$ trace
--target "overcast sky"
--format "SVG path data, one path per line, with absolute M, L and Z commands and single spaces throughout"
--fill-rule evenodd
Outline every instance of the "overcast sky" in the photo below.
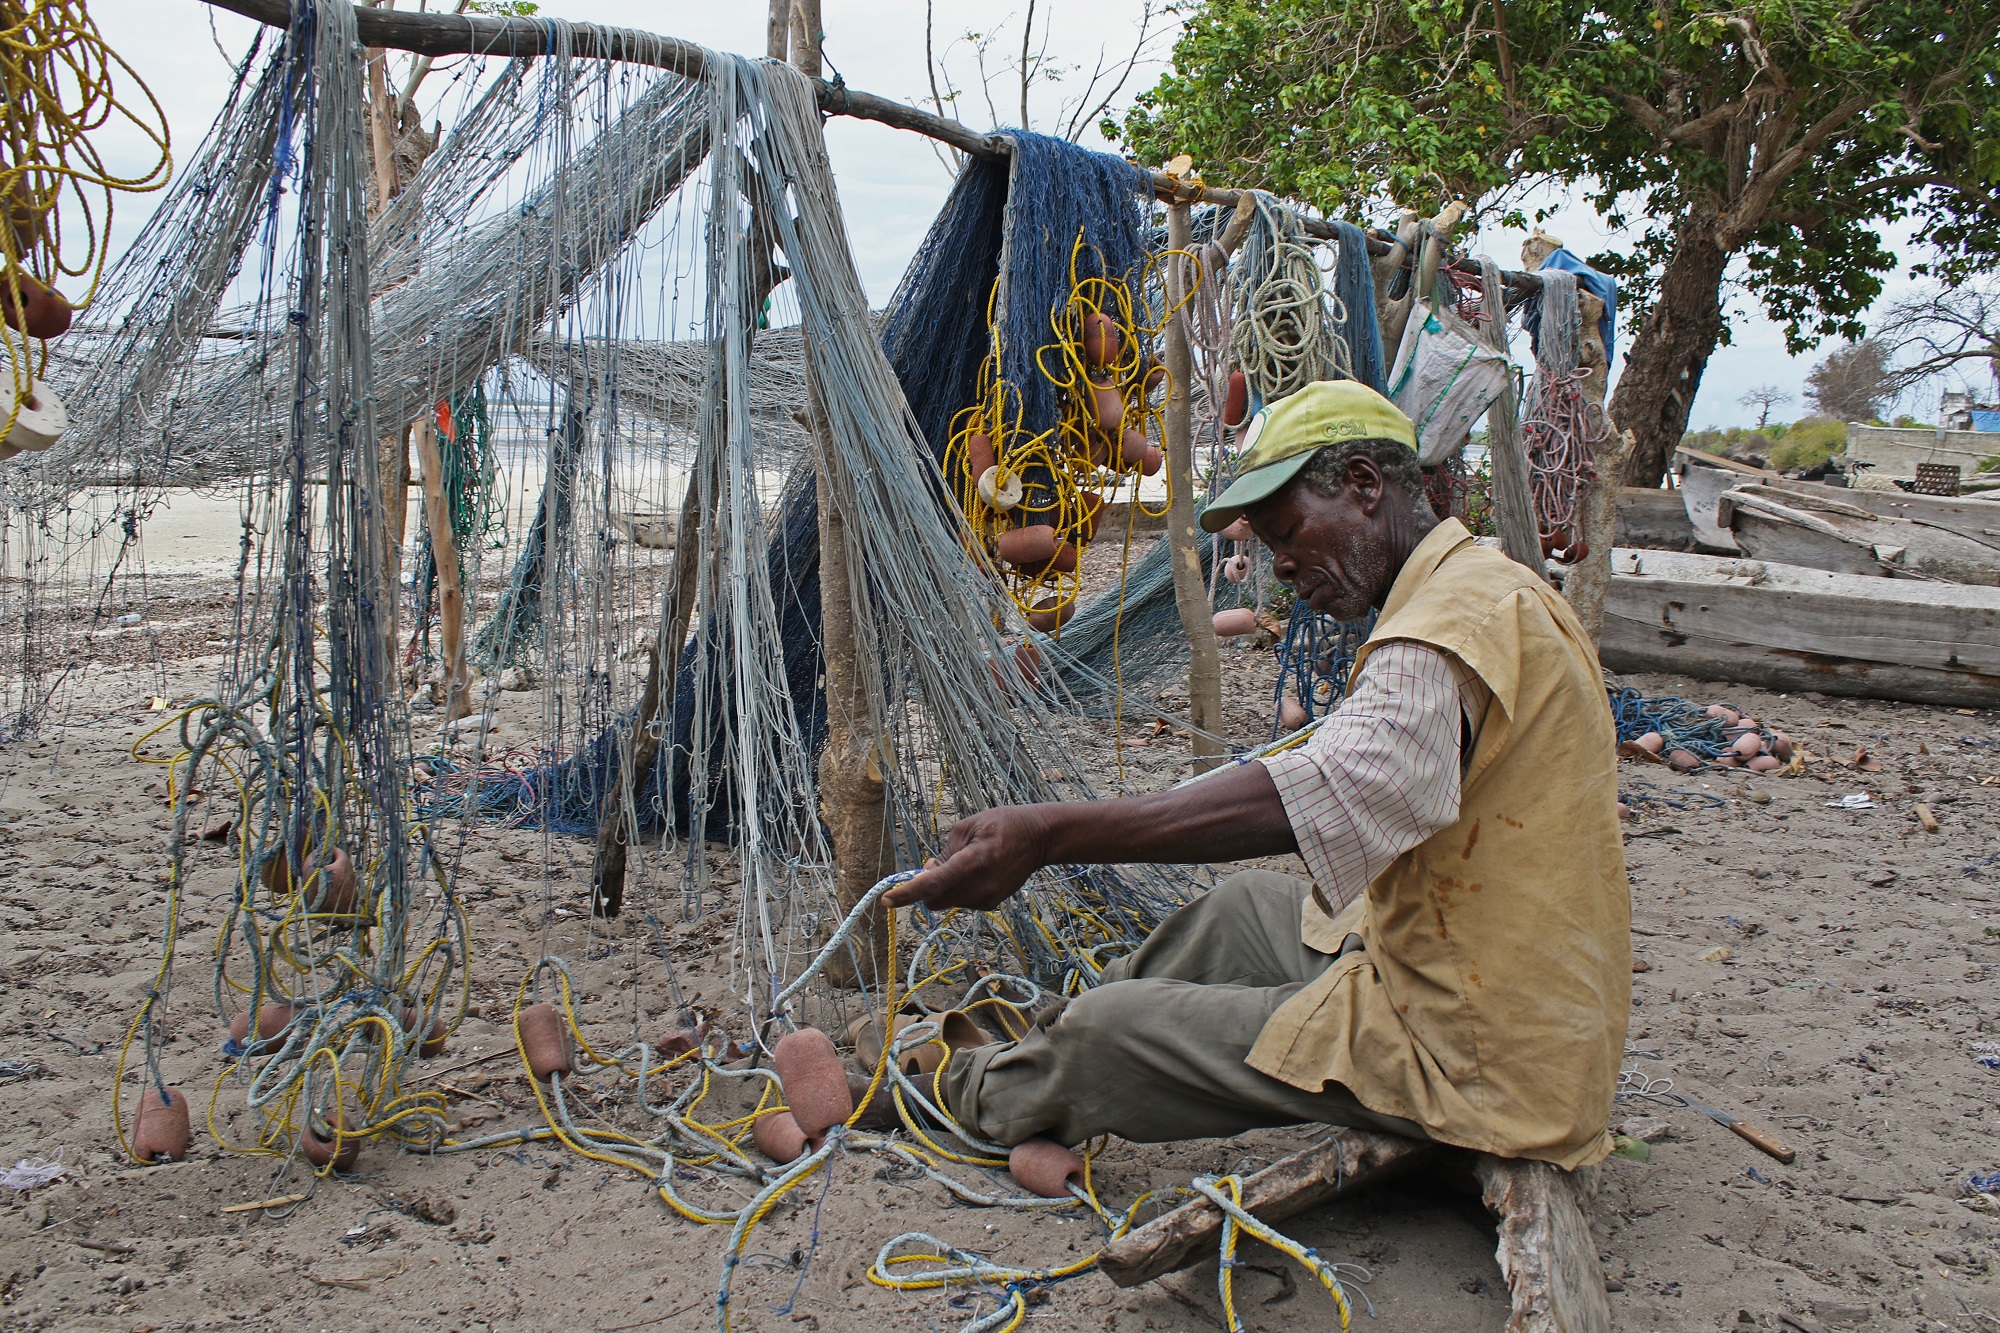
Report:
M 950 172 L 926 139 L 867 122 L 836 117 L 827 134 L 861 274 L 874 301 L 886 299 L 949 187 Z M 191 153 L 222 103 L 232 71 L 222 52 L 239 57 L 255 24 L 194 0 L 93 0 L 91 11 L 106 38 L 146 80 L 168 114 L 177 156 Z M 854 87 L 899 100 L 916 100 L 927 94 L 924 0 L 823 0 L 828 62 Z M 765 4 L 755 0 L 543 0 L 546 16 L 647 28 L 729 51 L 763 53 Z M 1690 422 L 1695 427 L 1734 424 L 1746 418 L 1736 399 L 1751 385 L 1774 383 L 1797 395 L 1805 374 L 1826 349 L 1791 359 L 1776 326 L 1750 312 L 1740 294 L 1733 300 L 1735 343 L 1712 358 Z M 967 94 L 958 117 L 982 129 L 991 124 L 969 43 L 959 39 L 969 31 L 996 33 L 988 64 L 995 70 L 994 97 L 1003 124 L 1018 121 L 1019 90 L 1006 66 L 1018 57 L 1021 10 L 968 0 L 934 0 L 935 46 Z M 1062 103 L 1081 83 L 1102 52 L 1116 64 L 1132 49 L 1142 0 L 1055 4 L 1044 1 L 1037 13 L 1055 12 L 1046 44 L 1051 58 L 1083 70 L 1058 84 L 1036 89 L 1029 106 L 1035 129 L 1050 129 Z M 1620 240 L 1587 208 L 1557 199 L 1564 207 L 1544 226 L 1582 254 L 1618 247 Z M 1520 233 L 1490 225 L 1469 242 L 1507 267 L 1519 266 Z M 116 237 L 126 240 L 151 205 L 149 197 L 122 201 Z M 1120 101 L 1158 77 L 1158 62 L 1142 69 Z M 137 156 L 137 144 L 113 140 L 105 145 L 113 155 Z M 1797 402 L 1775 413 L 1780 420 L 1803 411 Z M 1890 296 L 1908 287 L 1900 276 L 1892 282 Z M 1630 331 L 1620 322 L 1621 354 Z M 1914 406 L 1926 418 L 1935 404 Z

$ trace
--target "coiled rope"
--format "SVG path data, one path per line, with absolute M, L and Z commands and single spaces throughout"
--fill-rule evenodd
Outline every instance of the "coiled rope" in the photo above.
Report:
M 1333 309 L 1333 299 L 1296 213 L 1275 198 L 1258 192 L 1255 213 L 1238 257 L 1241 268 L 1230 348 L 1235 365 L 1244 371 L 1256 396 L 1252 407 L 1287 397 L 1309 383 L 1339 375 L 1352 378 L 1352 360 L 1345 345 L 1331 335 L 1328 321 L 1347 317 Z
M 82 0 L 39 0 L 0 6 L 0 146 L 0 258 L 0 300 L 9 310 L 24 310 L 23 276 L 54 286 L 65 277 L 84 279 L 72 303 L 86 306 L 94 294 L 107 257 L 115 194 L 151 192 L 165 186 L 172 168 L 165 112 L 133 70 L 101 37 Z M 9 361 L 12 394 L 0 431 L 5 440 L 43 367 L 31 362 L 30 338 L 11 321 L 0 320 L 0 340 Z M 110 170 L 92 137 L 121 122 L 158 148 L 158 157 L 142 172 L 123 176 Z M 113 86 L 128 79 L 143 99 L 143 108 L 121 98 Z

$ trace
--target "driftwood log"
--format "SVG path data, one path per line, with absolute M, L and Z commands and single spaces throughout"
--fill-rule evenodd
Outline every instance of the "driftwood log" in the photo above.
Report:
M 1274 1224 L 1362 1184 L 1376 1182 L 1436 1155 L 1435 1144 L 1358 1129 L 1335 1128 L 1327 1137 L 1243 1179 L 1243 1206 L 1259 1220 Z M 1215 1254 L 1225 1215 L 1206 1199 L 1197 1199 L 1170 1211 L 1105 1247 L 1098 1265 L 1117 1286 L 1131 1287 L 1197 1263 Z
M 1510 1160 L 1477 1153 L 1470 1164 L 1498 1226 L 1497 1259 L 1509 1287 L 1511 1310 L 1506 1333 L 1609 1333 L 1610 1322 L 1602 1269 L 1585 1211 L 1594 1198 L 1598 1176 L 1596 1167 L 1569 1174 L 1541 1162 Z M 1243 1179 L 1243 1207 L 1262 1221 L 1275 1224 L 1358 1187 L 1382 1181 L 1448 1151 L 1427 1143 L 1364 1130 L 1336 1128 L 1325 1138 Z M 1105 1247 L 1098 1267 L 1119 1287 L 1130 1287 L 1191 1266 L 1216 1254 L 1225 1215 L 1204 1198 L 1178 1207 Z
M 1616 547 L 1682 551 L 1692 550 L 1695 545 L 1695 533 L 1679 491 L 1667 489 L 1620 487 L 1617 497 Z
M 1902 520 L 1956 536 L 2000 553 L 2000 501 L 1973 497 L 1928 497 L 1904 492 L 1846 488 L 1789 478 L 1771 471 L 1683 447 L 1678 450 L 1680 483 L 1677 492 L 1692 525 L 1695 539 L 1704 548 L 1725 551 L 1740 550 L 1735 532 L 1719 518 L 1723 497 L 1738 489 L 1757 488 L 1766 493 L 1785 492 L 1804 498 L 1808 510 L 1828 505 L 1866 512 L 1880 518 Z M 1988 559 L 1977 552 L 1968 553 L 1977 561 Z M 1620 545 L 1647 545 L 1620 540 Z
M 1601 1263 L 1585 1212 L 1596 1193 L 1598 1168 L 1592 1166 L 1570 1174 L 1541 1162 L 1497 1158 L 1482 1154 L 1475 1157 L 1474 1170 L 1498 1226 L 1497 1260 L 1509 1287 L 1511 1310 L 1505 1333 L 1609 1333 L 1611 1322 Z
M 1838 493 L 1822 495 L 1750 482 L 1726 491 L 1717 501 L 1717 522 L 1731 531 L 1740 550 L 1755 558 L 1833 572 L 1897 578 L 1917 578 L 1991 587 L 2000 585 L 2000 545 L 1910 517 L 1880 515 Z

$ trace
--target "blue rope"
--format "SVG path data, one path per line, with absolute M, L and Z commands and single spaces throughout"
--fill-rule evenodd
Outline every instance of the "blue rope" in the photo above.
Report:
M 1732 727 L 1726 718 L 1708 715 L 1705 706 L 1679 697 L 1650 698 L 1630 687 L 1607 690 L 1619 744 L 1636 740 L 1648 733 L 1658 733 L 1664 740 L 1663 753 L 1682 748 L 1704 760 L 1712 760 L 1730 751 L 1734 740 L 1743 733 L 1742 727 Z M 1758 731 L 1768 743 L 1774 738 L 1770 729 L 1760 727 Z
M 1294 694 L 1304 706 L 1308 721 L 1333 711 L 1346 693 L 1348 679 L 1360 648 L 1374 628 L 1376 614 L 1372 609 L 1364 619 L 1345 623 L 1314 612 L 1305 602 L 1295 602 L 1287 625 L 1285 637 L 1277 652 L 1279 669 L 1273 696 L 1274 705 L 1285 696 L 1287 681 L 1295 682 Z M 1283 729 L 1274 708 L 1271 739 L 1276 740 Z
M 1387 394 L 1387 370 L 1376 309 L 1373 273 L 1369 262 L 1365 232 L 1352 223 L 1334 222 L 1339 241 L 1333 291 L 1346 317 L 1333 321 L 1333 333 L 1347 345 L 1354 379 L 1379 392 Z

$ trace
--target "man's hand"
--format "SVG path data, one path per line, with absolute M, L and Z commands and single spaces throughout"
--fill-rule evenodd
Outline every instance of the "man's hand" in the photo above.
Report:
M 1030 875 L 1048 863 L 1042 858 L 1050 843 L 1049 806 L 1000 806 L 960 820 L 951 831 L 944 854 L 927 862 L 921 874 L 889 891 L 882 900 L 891 908 L 923 903 L 939 911 L 954 908 L 992 910 L 1021 888 Z
M 1298 851 L 1276 787 L 1262 763 L 1236 766 L 1189 785 L 1148 796 L 1099 801 L 1045 803 L 994 808 L 959 821 L 951 831 L 943 856 L 930 860 L 921 873 L 886 893 L 881 901 L 893 908 L 922 903 L 938 909 L 992 910 L 1021 888 L 1030 875 L 1046 866 L 1145 863 L 1187 864 L 1226 861 Z

